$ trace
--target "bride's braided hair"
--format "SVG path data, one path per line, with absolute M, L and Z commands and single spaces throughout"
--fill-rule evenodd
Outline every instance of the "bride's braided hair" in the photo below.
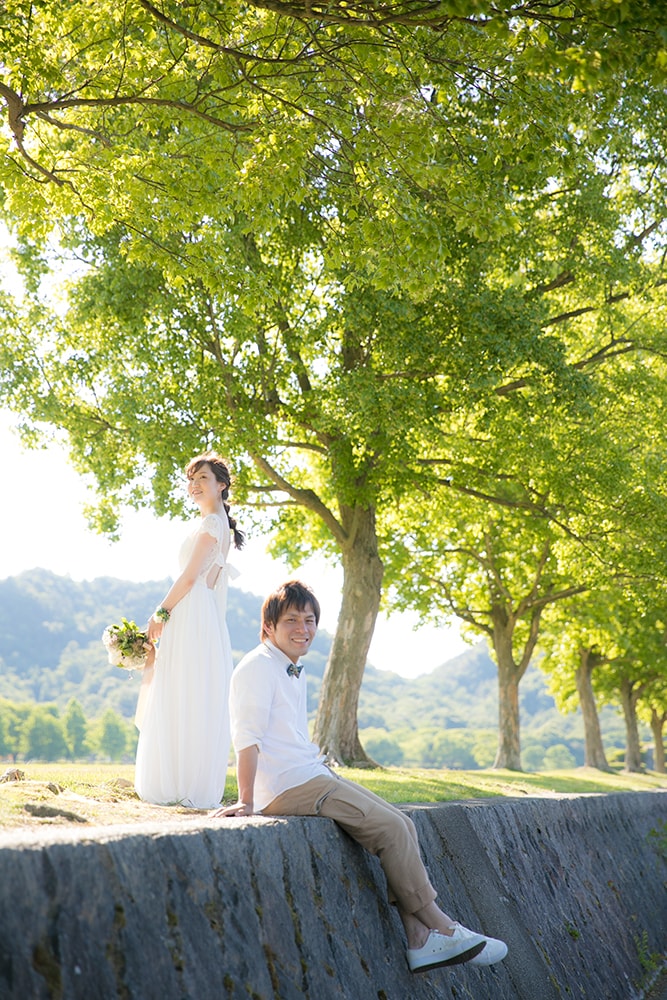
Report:
M 185 468 L 185 474 L 189 478 L 195 474 L 204 464 L 208 464 L 219 482 L 223 484 L 224 488 L 221 493 L 221 497 L 227 516 L 235 547 L 240 550 L 245 542 L 245 533 L 237 527 L 236 519 L 231 516 L 229 504 L 227 502 L 231 485 L 231 477 L 227 465 L 216 452 L 206 452 L 192 459 Z

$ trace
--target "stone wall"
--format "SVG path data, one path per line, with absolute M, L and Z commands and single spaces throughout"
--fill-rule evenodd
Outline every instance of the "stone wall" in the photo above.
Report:
M 505 939 L 511 949 L 504 963 L 488 968 L 459 966 L 414 976 L 406 968 L 401 922 L 385 901 L 383 874 L 377 863 L 328 820 L 318 818 L 195 820 L 150 827 L 77 831 L 65 830 L 0 837 L 0 996 L 2 1000 L 126 998 L 130 1000 L 426 1000 L 444 997 L 459 1000 L 634 1000 L 642 995 L 665 947 L 667 916 L 664 845 L 667 793 L 650 792 L 565 798 L 501 799 L 410 807 L 441 906 L 468 926 Z

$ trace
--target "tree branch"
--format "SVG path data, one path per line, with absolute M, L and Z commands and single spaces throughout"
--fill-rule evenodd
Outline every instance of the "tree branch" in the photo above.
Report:
M 33 113 L 43 117 L 54 110 L 90 107 L 97 108 L 116 107 L 137 105 L 142 106 L 166 107 L 181 111 L 185 111 L 201 119 L 231 132 L 249 132 L 256 126 L 252 123 L 231 123 L 201 110 L 195 105 L 188 101 L 163 98 L 153 98 L 141 95 L 106 97 L 104 98 L 62 98 L 47 102 L 27 103 L 23 105 L 23 116 Z M 52 119 L 53 124 L 60 128 L 72 127 Z
M 347 535 L 342 526 L 332 512 L 319 498 L 313 490 L 294 487 L 262 456 L 254 452 L 249 452 L 250 456 L 259 469 L 278 487 L 295 500 L 299 505 L 303 506 L 317 514 L 327 526 L 338 543 L 343 547 L 347 541 Z
M 464 23 L 483 28 L 488 24 L 491 16 L 452 14 L 451 5 L 441 3 L 436 0 L 403 0 L 399 2 L 369 2 L 365 0 L 342 2 L 330 2 L 326 0 L 304 0 L 300 3 L 295 0 L 251 0 L 252 6 L 299 20 L 314 20 L 325 24 L 359 26 L 380 28 L 393 25 L 414 28 L 428 28 L 434 31 L 441 31 L 455 23 Z M 490 14 L 507 18 L 514 16 L 548 23 L 568 25 L 576 20 L 575 15 L 559 15 L 551 13 L 555 3 L 550 1 L 528 0 L 505 11 L 496 7 L 490 9 Z
M 13 135 L 19 152 L 26 162 L 48 180 L 53 182 L 60 186 L 64 185 L 66 182 L 32 158 L 25 148 L 23 142 L 25 126 L 23 119 L 25 112 L 25 107 L 19 95 L 9 87 L 0 82 L 0 95 L 4 97 L 7 104 L 8 114 L 8 124 Z
M 445 601 L 454 615 L 462 620 L 467 622 L 491 638 L 494 632 L 491 627 L 478 620 L 476 616 L 476 612 L 467 607 L 463 608 L 458 605 L 454 600 L 448 587 L 440 578 L 430 576 L 427 574 L 421 574 L 426 582 L 433 585 L 444 594 Z
M 230 56 L 240 62 L 285 65 L 297 64 L 311 59 L 316 55 L 305 46 L 296 55 L 289 58 L 261 56 L 255 53 L 248 53 L 236 48 L 229 47 L 215 41 L 206 36 L 193 31 L 169 17 L 147 0 L 139 0 L 140 5 L 157 20 L 166 27 L 201 46 L 212 50 L 218 53 Z M 255 6 L 264 6 L 260 4 Z

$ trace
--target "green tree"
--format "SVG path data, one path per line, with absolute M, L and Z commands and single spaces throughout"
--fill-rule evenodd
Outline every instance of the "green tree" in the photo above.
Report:
M 495 758 L 497 747 L 497 736 L 496 732 L 489 730 L 475 730 L 475 742 L 472 747 L 472 752 L 475 762 L 476 767 L 485 769 L 491 767 Z
M 646 679 L 641 668 L 635 669 L 629 668 L 628 660 L 624 658 L 617 664 L 612 661 L 610 673 L 616 684 L 626 728 L 626 748 L 624 764 L 624 770 L 630 773 L 643 771 L 641 742 L 638 721 L 638 703 L 646 687 Z
M 42 705 L 36 705 L 31 710 L 23 729 L 21 746 L 25 759 L 29 760 L 33 759 L 47 761 L 53 761 L 62 759 L 68 755 L 68 749 L 64 734 L 62 721 L 59 717 L 56 706 Z
M 625 750 L 624 771 L 637 772 L 643 770 L 641 741 L 639 729 L 639 714 L 641 699 L 659 684 L 664 679 L 664 604 L 656 608 L 656 594 L 644 598 L 648 603 L 638 600 L 636 595 L 618 607 L 615 625 L 619 631 L 615 637 L 614 656 L 609 656 L 603 671 L 598 674 L 596 689 L 600 698 L 608 703 L 620 705 L 625 725 Z
M 642 123 L 664 115 L 664 44 L 659 30 L 647 28 L 647 4 L 595 2 L 584 16 L 537 3 L 527 11 L 480 2 L 464 17 L 457 3 L 354 5 L 168 3 L 159 9 L 145 0 L 122 10 L 106 0 L 81 8 L 61 0 L 37 7 L 9 0 L 0 22 L 4 50 L 0 92 L 9 125 L 2 142 L 5 215 L 17 227 L 28 298 L 23 310 L 6 302 L 2 397 L 25 416 L 29 434 L 43 421 L 67 431 L 77 467 L 96 476 L 100 494 L 99 525 L 113 531 L 118 508 L 127 503 L 174 511 L 175 472 L 191 454 L 213 441 L 231 442 L 240 472 L 238 493 L 270 505 L 278 531 L 275 551 L 294 560 L 316 548 L 341 561 L 345 573 L 340 619 L 323 683 L 315 737 L 338 760 L 364 760 L 355 722 L 359 688 L 380 600 L 384 562 L 394 540 L 384 512 L 427 477 L 422 462 L 450 443 L 452 421 L 462 438 L 471 412 L 477 427 L 513 393 L 539 409 L 549 391 L 574 405 L 573 375 L 618 353 L 616 315 L 657 296 L 663 202 L 662 129 L 647 137 Z M 54 240 L 83 264 L 66 318 L 51 314 L 37 292 Z M 625 326 L 623 350 L 637 349 L 640 327 L 629 338 Z M 577 317 L 596 316 L 582 341 Z
M 87 728 L 87 722 L 81 706 L 76 699 L 70 699 L 63 720 L 63 724 L 69 750 L 69 754 L 72 759 L 80 759 L 88 753 L 88 747 L 86 742 Z
M 401 766 L 404 762 L 404 755 L 398 740 L 384 730 L 371 729 L 362 733 L 366 749 L 373 759 L 383 766 Z
M 666 773 L 665 757 L 664 728 L 667 721 L 667 709 L 663 700 L 659 709 L 651 706 L 650 726 L 653 735 L 654 757 L 654 769 L 659 773 Z
M 409 735 L 401 742 L 406 762 L 413 766 L 432 768 L 475 769 L 477 765 L 472 749 L 475 739 L 475 733 L 469 730 L 444 730 L 433 727 L 422 727 Z
M 576 619 L 585 600 L 607 636 L 605 591 L 617 587 L 626 605 L 637 590 L 664 593 L 666 545 L 663 457 L 656 453 L 655 430 L 665 403 L 665 371 L 661 359 L 641 349 L 611 356 L 581 379 L 564 380 L 552 396 L 547 390 L 513 393 L 462 418 L 462 435 L 451 420 L 449 450 L 422 459 L 434 469 L 429 490 L 421 483 L 413 502 L 404 503 L 394 523 L 400 538 L 385 563 L 393 588 L 389 598 L 396 608 L 415 608 L 425 620 L 461 619 L 472 633 L 488 635 L 499 674 L 499 744 L 495 766 L 520 769 L 519 683 L 537 649 L 546 619 L 563 603 L 559 622 Z M 580 659 L 594 647 L 594 636 L 581 634 L 572 653 L 577 655 L 582 697 L 588 693 L 594 658 Z M 606 766 L 600 739 L 594 740 L 594 699 L 583 698 L 594 766 Z M 657 332 L 648 320 L 643 330 L 649 342 Z M 629 331 L 635 321 L 632 311 L 623 319 Z M 564 623 L 563 631 L 573 643 L 574 632 Z M 584 336 L 592 336 L 588 322 L 579 329 Z M 589 634 L 597 621 L 585 618 Z
M 529 771 L 539 771 L 545 769 L 545 757 L 546 749 L 542 744 L 530 743 L 522 749 L 522 762 L 525 769 Z
M 452 769 L 475 769 L 477 765 L 475 757 L 472 751 L 472 747 L 475 738 L 473 733 L 467 730 L 441 730 L 433 743 L 432 753 L 439 758 L 440 762 L 438 766 L 442 766 Z
M 535 652 L 542 613 L 549 604 L 570 597 L 581 589 L 562 570 L 554 553 L 557 536 L 547 518 L 522 510 L 517 490 L 506 508 L 492 509 L 486 499 L 472 506 L 468 497 L 461 503 L 454 494 L 447 506 L 446 521 L 440 511 L 441 498 L 436 491 L 423 505 L 419 522 L 415 517 L 401 547 L 396 546 L 391 565 L 392 576 L 402 578 L 407 566 L 413 567 L 409 586 L 403 581 L 393 598 L 399 607 L 413 607 L 428 619 L 457 617 L 468 626 L 470 632 L 488 636 L 498 669 L 499 701 L 499 728 L 495 767 L 521 770 L 519 685 Z M 433 540 L 433 524 L 439 525 L 438 538 Z
M 640 720 L 650 726 L 653 740 L 653 767 L 659 773 L 666 773 L 665 757 L 664 729 L 667 722 L 667 672 L 664 665 L 664 660 L 660 656 L 658 663 L 660 670 L 656 677 L 647 685 L 642 693 L 638 707 L 638 716 Z
M 614 621 L 613 590 L 603 589 L 584 596 L 565 608 L 557 610 L 548 620 L 541 636 L 541 647 L 545 655 L 540 664 L 550 678 L 550 687 L 559 708 L 565 712 L 573 711 L 578 705 L 581 709 L 584 729 L 584 765 L 606 771 L 610 769 L 604 746 L 594 685 L 594 679 L 610 659 L 617 655 L 618 649 L 610 632 L 610 625 Z
M 570 769 L 574 767 L 576 763 L 576 759 L 569 749 L 563 744 L 554 744 L 545 750 L 543 762 L 544 770 Z
M 575 672 L 575 681 L 584 723 L 585 741 L 585 765 L 605 771 L 609 769 L 604 748 L 592 680 L 594 671 L 605 663 L 604 658 L 600 655 L 595 647 L 585 646 L 579 646 L 577 650 L 578 660 Z
M 656 722 L 662 734 L 659 719 L 666 706 L 664 680 L 665 642 L 664 584 L 659 580 L 633 578 L 623 581 L 622 576 L 617 583 L 594 591 L 568 609 L 568 615 L 555 615 L 542 637 L 543 647 L 548 652 L 542 663 L 550 675 L 550 685 L 560 709 L 571 710 L 579 702 L 582 708 L 585 729 L 587 765 L 607 769 L 607 758 L 603 749 L 596 704 L 620 705 L 625 725 L 625 770 L 638 772 L 643 767 L 639 721 Z M 661 756 L 658 746 L 656 760 Z
M 126 748 L 127 740 L 125 724 L 119 715 L 112 709 L 107 709 L 100 720 L 97 742 L 102 755 L 114 761 L 120 760 Z
M 17 704 L 4 699 L 0 699 L 0 712 L 4 725 L 4 752 L 11 756 L 13 763 L 16 763 L 22 747 L 24 727 L 32 709 L 30 703 Z

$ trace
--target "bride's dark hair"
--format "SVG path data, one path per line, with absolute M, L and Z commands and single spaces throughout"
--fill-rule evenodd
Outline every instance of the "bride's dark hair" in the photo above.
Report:
M 233 534 L 234 544 L 237 549 L 241 549 L 245 542 L 245 533 L 238 528 L 236 520 L 230 515 L 230 508 L 227 502 L 231 485 L 231 477 L 227 466 L 223 459 L 215 452 L 206 452 L 192 459 L 185 468 L 185 474 L 190 479 L 203 465 L 208 464 L 219 482 L 223 484 L 224 488 L 221 493 L 221 497 L 227 516 L 230 528 Z

